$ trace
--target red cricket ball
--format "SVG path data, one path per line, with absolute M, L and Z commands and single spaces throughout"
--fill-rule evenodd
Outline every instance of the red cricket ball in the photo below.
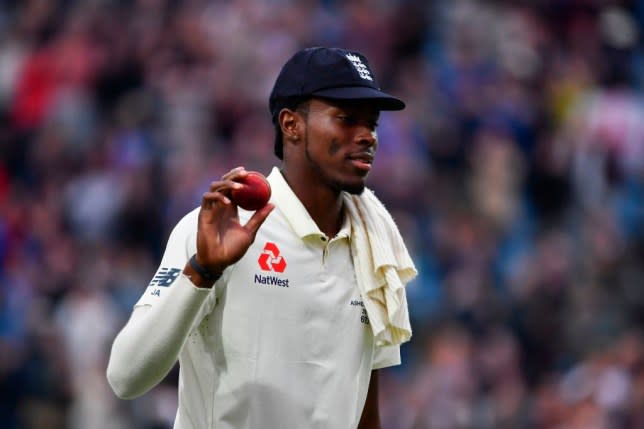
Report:
M 265 206 L 269 201 L 271 194 L 271 189 L 269 184 L 264 175 L 255 171 L 249 171 L 246 176 L 237 180 L 240 183 L 245 185 L 239 189 L 233 189 L 231 192 L 231 199 L 233 203 L 246 210 L 255 211 Z

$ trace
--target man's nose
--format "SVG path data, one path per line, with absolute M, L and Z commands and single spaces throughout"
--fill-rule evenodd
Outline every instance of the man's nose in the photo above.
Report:
M 357 134 L 357 137 L 360 143 L 361 144 L 367 146 L 376 146 L 378 141 L 377 134 L 376 130 L 372 127 L 367 125 L 359 126 L 359 130 Z

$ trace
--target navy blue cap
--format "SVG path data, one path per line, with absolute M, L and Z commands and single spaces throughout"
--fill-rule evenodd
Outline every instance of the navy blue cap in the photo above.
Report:
M 402 110 L 405 106 L 404 102 L 399 99 L 380 90 L 365 56 L 357 52 L 337 48 L 314 47 L 301 50 L 296 53 L 286 62 L 277 78 L 269 99 L 269 107 L 274 121 L 281 109 L 287 105 L 287 101 L 298 98 L 317 97 L 339 100 L 368 100 L 373 102 L 373 106 L 380 110 Z

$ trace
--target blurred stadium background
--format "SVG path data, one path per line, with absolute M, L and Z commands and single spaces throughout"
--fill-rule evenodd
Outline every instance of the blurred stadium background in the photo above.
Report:
M 176 370 L 155 390 L 135 401 L 117 401 L 107 386 L 104 374 L 110 343 L 154 273 L 171 226 L 195 205 L 209 181 L 236 165 L 267 172 L 275 162 L 267 97 L 280 66 L 296 49 L 310 45 L 338 45 L 366 53 L 383 88 L 408 101 L 405 112 L 382 114 L 379 153 L 369 184 L 393 211 L 422 274 L 408 289 L 414 332 L 413 341 L 403 347 L 404 365 L 383 372 L 381 397 L 383 429 L 564 429 L 644 428 L 644 52 L 642 40 L 644 1 L 558 0 L 513 1 L 329 0 L 86 0 L 3 0 L 0 11 L 0 428 L 170 429 L 176 406 Z

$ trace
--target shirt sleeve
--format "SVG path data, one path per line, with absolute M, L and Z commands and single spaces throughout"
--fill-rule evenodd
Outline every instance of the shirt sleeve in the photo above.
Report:
M 177 282 L 184 267 L 189 258 L 196 252 L 196 237 L 198 210 L 197 208 L 184 217 L 175 227 L 171 233 L 167 243 L 165 251 L 159 266 L 156 272 L 142 295 L 134 306 L 134 308 L 147 305 L 156 305 L 159 301 L 163 300 L 172 286 Z
M 168 294 L 168 299 L 163 300 L 153 306 L 143 306 L 135 308 L 130 319 L 114 340 L 107 369 L 107 378 L 114 392 L 123 399 L 130 399 L 141 395 L 157 384 L 165 377 L 177 360 L 180 351 L 210 290 L 196 288 L 185 275 L 181 274 L 173 287 Z
M 114 391 L 119 397 L 127 399 L 136 397 L 144 393 L 161 381 L 176 362 L 187 337 L 204 312 L 216 300 L 214 289 L 198 289 L 182 272 L 188 258 L 196 249 L 196 213 L 192 212 L 180 221 L 171 234 L 159 268 L 142 296 L 136 304 L 131 317 L 125 326 L 116 337 L 112 345 L 107 371 L 107 378 Z
M 374 370 L 392 366 L 401 365 L 400 347 L 398 344 L 393 346 L 375 346 L 373 363 L 371 368 Z

